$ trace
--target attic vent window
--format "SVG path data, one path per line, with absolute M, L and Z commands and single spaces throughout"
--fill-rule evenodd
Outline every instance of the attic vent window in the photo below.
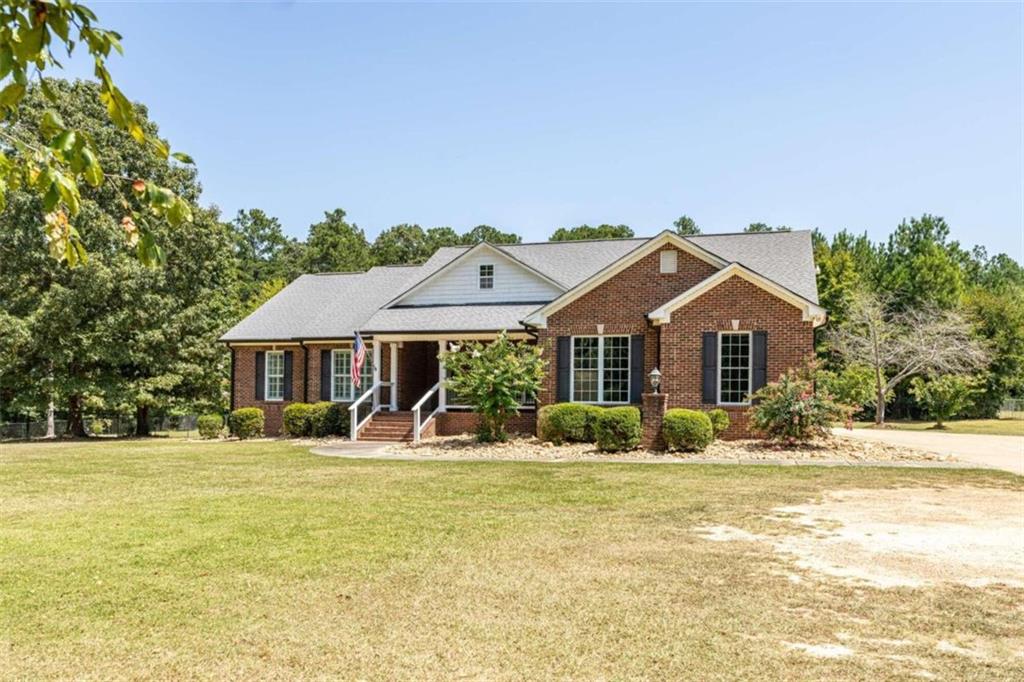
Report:
M 479 289 L 494 289 L 494 264 L 484 264 L 479 266 Z
M 660 272 L 663 274 L 677 273 L 677 260 L 678 252 L 674 250 L 665 250 L 660 252 Z

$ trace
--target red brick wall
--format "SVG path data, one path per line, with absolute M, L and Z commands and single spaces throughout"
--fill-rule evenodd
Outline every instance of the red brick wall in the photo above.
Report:
M 657 361 L 657 330 L 649 327 L 645 315 L 713 274 L 717 268 L 687 253 L 671 247 L 665 248 L 677 250 L 677 273 L 660 274 L 660 250 L 648 255 L 611 279 L 562 308 L 548 318 L 546 329 L 540 330 L 538 342 L 544 347 L 544 356 L 549 362 L 547 378 L 537 400 L 543 405 L 556 402 L 557 367 L 556 340 L 558 336 L 597 335 L 597 324 L 604 324 L 604 335 L 627 334 L 645 334 L 644 373 L 650 373 Z
M 732 331 L 732 320 L 738 320 L 738 331 L 767 331 L 767 382 L 776 381 L 786 370 L 800 365 L 813 355 L 813 330 L 811 322 L 804 322 L 800 310 L 741 278 L 733 277 L 672 313 L 670 323 L 662 326 L 661 370 L 663 374 L 662 390 L 669 395 L 669 408 L 682 407 L 697 409 L 710 409 L 716 406 L 702 404 L 701 353 L 703 331 Z M 724 437 L 732 438 L 748 436 L 747 407 L 723 407 L 729 414 L 732 423 Z
M 479 415 L 473 412 L 461 411 L 438 414 L 436 421 L 436 435 L 455 435 L 475 432 L 479 424 Z M 510 432 L 532 434 L 536 429 L 536 416 L 534 411 L 525 411 L 509 420 L 507 427 Z

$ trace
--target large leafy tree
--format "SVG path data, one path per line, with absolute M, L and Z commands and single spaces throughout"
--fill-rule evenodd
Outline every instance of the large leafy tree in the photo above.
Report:
M 935 305 L 947 310 L 955 308 L 960 302 L 965 290 L 959 245 L 949 241 L 949 227 L 943 218 L 926 214 L 921 217 L 902 222 L 890 236 L 882 251 L 878 282 L 879 288 L 892 294 L 894 305 L 909 309 L 927 305 Z
M 617 225 L 603 224 L 596 226 L 591 226 L 586 223 L 578 226 L 569 228 L 564 227 L 558 228 L 552 235 L 549 241 L 562 241 L 596 239 L 613 239 L 630 238 L 634 236 L 633 230 L 627 225 Z
M 28 188 L 10 190 L 7 208 L 1 216 L 8 237 L 0 242 L 0 324 L 7 324 L 14 333 L 0 335 L 0 353 L 15 360 L 0 377 L 0 386 L 18 399 L 21 410 L 37 412 L 52 401 L 67 408 L 72 433 L 83 435 L 82 414 L 88 409 L 135 409 L 140 411 L 177 404 L 214 403 L 220 400 L 224 352 L 215 341 L 229 317 L 234 286 L 230 238 L 214 213 L 189 207 L 197 219 L 174 227 L 167 221 L 151 221 L 151 236 L 162 241 L 176 258 L 161 268 L 146 267 L 123 245 L 126 231 L 122 219 L 123 204 L 116 186 L 83 187 L 78 214 L 71 218 L 91 256 L 76 268 L 67 268 L 37 247 L 42 240 L 35 222 L 43 200 Z M 99 143 L 100 162 L 172 188 L 176 195 L 194 202 L 200 191 L 193 168 L 172 164 L 150 148 L 139 146 L 129 133 L 110 122 L 96 95 L 100 87 L 93 83 L 53 81 L 48 96 L 32 87 L 20 104 L 22 121 L 39 120 L 39 111 L 50 108 Z M 157 129 L 140 106 L 135 113 L 147 135 L 156 136 Z
M 691 236 L 701 234 L 701 230 L 695 221 L 689 215 L 682 215 L 673 222 L 676 233 L 682 236 Z
M 371 251 L 363 230 L 356 225 L 346 222 L 346 212 L 340 208 L 326 212 L 324 220 L 311 225 L 302 262 L 306 272 L 318 273 L 323 272 L 353 272 L 364 271 L 372 265 Z
M 426 232 L 417 224 L 399 224 L 382 231 L 373 242 L 371 249 L 374 264 L 379 265 L 408 264 L 416 264 L 424 262 L 434 250 Z
M 280 283 L 277 290 L 300 273 L 304 244 L 286 236 L 279 221 L 258 208 L 239 211 L 229 225 L 232 233 L 238 271 L 239 289 L 239 299 L 243 306 L 250 307 L 253 300 L 264 295 L 269 285 Z
M 510 232 L 504 232 L 497 228 L 484 224 L 476 226 L 464 234 L 460 240 L 462 244 L 472 245 L 484 242 L 492 244 L 514 244 L 523 242 L 521 236 Z
M 145 126 L 140 113 L 115 84 L 106 65 L 112 51 L 121 52 L 120 34 L 99 26 L 95 13 L 85 5 L 67 0 L 4 0 L 0 5 L 0 147 L 0 211 L 10 192 L 25 189 L 40 198 L 34 224 L 44 232 L 51 257 L 74 266 L 87 260 L 87 250 L 79 228 L 83 223 L 70 220 L 82 210 L 82 188 L 107 186 L 119 196 L 119 221 L 123 227 L 120 241 L 136 248 L 139 259 L 150 265 L 163 260 L 164 253 L 153 234 L 159 224 L 178 225 L 192 219 L 190 201 L 151 176 L 135 174 L 124 167 L 104 162 L 103 141 L 62 116 L 56 106 L 20 106 L 35 84 L 50 105 L 56 105 L 60 95 L 44 75 L 63 67 L 58 59 L 84 49 L 93 60 L 96 87 L 81 94 L 90 96 L 116 128 L 126 133 L 142 153 L 151 153 L 165 161 L 171 157 L 190 165 L 193 160 L 181 152 L 171 153 L 167 143 Z

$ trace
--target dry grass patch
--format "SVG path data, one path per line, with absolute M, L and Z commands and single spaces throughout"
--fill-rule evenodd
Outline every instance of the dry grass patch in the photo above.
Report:
M 923 673 L 951 679 L 1015 679 L 1024 674 L 1020 626 L 1024 591 L 1004 586 L 876 589 L 802 571 L 762 542 L 711 542 L 693 531 L 697 526 L 731 526 L 764 536 L 779 526 L 771 510 L 825 497 L 826 491 L 974 485 L 992 491 L 1023 490 L 1020 480 L 995 472 L 862 468 L 691 466 L 366 461 L 315 457 L 285 442 L 186 444 L 165 442 L 3 446 L 0 465 L 0 678 L 172 679 L 473 678 L 896 679 Z M 854 655 L 828 658 L 786 645 L 849 647 Z

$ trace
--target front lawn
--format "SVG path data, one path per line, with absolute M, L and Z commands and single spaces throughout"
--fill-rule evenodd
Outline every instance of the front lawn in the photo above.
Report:
M 945 423 L 946 429 L 942 432 L 987 435 L 1009 435 L 1024 436 L 1024 420 L 1020 419 L 1000 418 L 998 419 L 975 419 L 951 420 Z M 903 430 L 921 431 L 931 429 L 935 426 L 935 421 L 892 421 L 886 420 L 887 427 Z M 874 422 L 855 422 L 854 428 L 870 428 L 874 426 Z
M 993 586 L 878 589 L 810 575 L 760 544 L 710 541 L 693 529 L 728 524 L 757 533 L 776 533 L 778 522 L 764 518 L 776 506 L 806 502 L 835 489 L 964 485 L 1024 489 L 1010 474 L 965 470 L 687 465 L 393 462 L 320 458 L 286 442 L 219 443 L 148 441 L 0 445 L 0 679 L 452 678 L 857 679 L 905 678 L 924 670 L 943 679 L 1019 679 L 1024 673 L 1020 619 L 1024 590 Z M 857 654 L 822 658 L 813 647 L 836 641 L 856 642 Z

